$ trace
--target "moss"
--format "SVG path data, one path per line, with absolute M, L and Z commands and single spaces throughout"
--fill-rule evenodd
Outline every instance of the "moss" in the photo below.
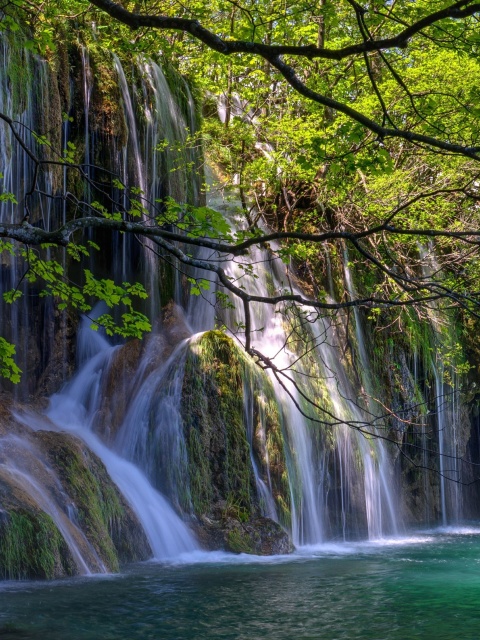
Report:
M 12 114 L 17 115 L 23 112 L 27 106 L 28 92 L 24 88 L 32 86 L 33 72 L 30 54 L 25 47 L 21 46 L 19 42 L 23 42 L 23 37 L 16 32 L 7 35 L 11 41 L 8 55 L 7 70 L 12 103 Z
M 166 306 L 171 301 L 175 299 L 175 284 L 176 276 L 174 266 L 167 260 L 161 260 L 159 266 L 159 287 L 160 299 L 162 308 Z
M 245 553 L 250 554 L 254 553 L 255 549 L 251 539 L 247 533 L 243 532 L 241 528 L 234 528 L 228 532 L 227 537 L 227 545 L 229 550 L 235 553 Z
M 93 130 L 108 137 L 116 137 L 120 148 L 127 143 L 128 135 L 128 130 L 124 114 L 118 79 L 115 71 L 111 52 L 104 49 L 97 42 L 93 41 L 88 44 L 89 61 L 92 71 L 93 86 L 91 97 L 91 125 Z M 103 162 L 99 162 L 99 166 L 104 166 L 106 158 L 102 157 Z
M 192 503 L 195 513 L 200 514 L 208 512 L 213 498 L 213 488 L 211 482 L 210 466 L 202 443 L 200 434 L 198 429 L 192 428 L 189 432 L 187 445 L 189 457 L 190 491 Z
M 48 455 L 53 465 L 57 471 L 67 492 L 77 508 L 79 524 L 90 542 L 111 571 L 119 571 L 119 560 L 112 536 L 121 526 L 121 520 L 124 514 L 124 508 L 117 490 L 112 484 L 102 463 L 87 451 L 83 449 L 81 444 L 62 434 L 43 433 L 43 440 L 48 440 Z
M 204 513 L 213 499 L 221 499 L 238 504 L 250 515 L 255 509 L 254 480 L 250 460 L 250 452 L 244 425 L 243 390 L 243 379 L 244 359 L 235 347 L 232 341 L 219 331 L 212 331 L 203 335 L 192 347 L 186 361 L 183 394 L 183 416 L 188 450 L 192 500 L 196 514 Z
M 265 482 L 270 482 L 280 521 L 288 528 L 291 524 L 290 488 L 281 410 L 277 403 L 272 385 L 267 376 L 221 331 L 209 331 L 192 344 L 185 365 L 182 411 L 188 454 L 191 497 L 194 512 L 198 515 L 209 514 L 216 503 L 223 504 L 222 514 L 239 522 L 246 522 L 260 513 L 262 508 L 256 486 L 251 459 L 253 454 L 259 472 Z M 253 427 L 251 452 L 246 430 L 245 393 L 249 395 L 248 402 L 253 402 Z
M 35 512 L 24 509 L 5 511 L 0 514 L 0 575 L 5 579 L 45 578 L 49 579 L 62 575 L 72 575 L 74 571 L 74 566 L 67 546 L 50 516 L 39 511 Z

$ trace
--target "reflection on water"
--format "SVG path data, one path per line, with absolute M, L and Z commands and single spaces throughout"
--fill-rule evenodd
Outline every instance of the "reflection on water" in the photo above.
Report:
M 218 553 L 186 553 L 179 562 L 167 564 L 146 563 L 129 567 L 124 574 L 41 583 L 2 583 L 0 589 L 0 638 L 43 638 L 50 640 L 134 640 L 138 639 L 197 640 L 203 638 L 289 640 L 300 638 L 333 640 L 337 639 L 404 640 L 409 637 L 427 640 L 480 639 L 480 529 L 475 526 L 417 533 L 409 537 L 354 544 L 331 544 L 301 549 L 292 557 L 256 558 Z

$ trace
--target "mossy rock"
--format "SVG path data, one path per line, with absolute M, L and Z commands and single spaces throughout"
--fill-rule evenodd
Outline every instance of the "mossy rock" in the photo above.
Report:
M 258 368 L 232 340 L 220 331 L 209 331 L 193 342 L 186 359 L 183 387 L 182 412 L 185 439 L 187 444 L 191 503 L 197 516 L 211 514 L 214 505 L 223 501 L 241 510 L 243 521 L 259 516 L 262 510 L 252 465 L 252 456 L 260 474 L 265 482 L 269 481 L 280 521 L 287 529 L 291 523 L 290 492 L 281 411 L 277 403 L 272 385 L 266 374 Z M 251 434 L 247 437 L 245 400 L 252 415 Z
M 271 555 L 282 555 L 291 553 L 294 548 L 289 535 L 279 524 L 268 518 L 259 517 L 243 522 L 231 517 L 220 517 L 217 519 L 202 518 L 197 524 L 196 531 L 198 538 L 205 549 L 212 550 L 220 549 L 234 553 L 241 553 L 264 556 Z
M 143 530 L 136 517 L 110 478 L 101 460 L 86 447 L 84 443 L 69 434 L 44 431 L 36 434 L 44 449 L 49 462 L 56 472 L 66 492 L 76 506 L 78 524 L 108 569 L 117 572 L 120 564 L 145 559 L 151 556 L 151 551 Z
M 250 515 L 255 512 L 255 485 L 250 458 L 250 451 L 244 426 L 243 387 L 244 362 L 231 340 L 218 330 L 205 333 L 198 341 L 192 343 L 186 362 L 183 389 L 182 414 L 188 451 L 191 495 L 192 504 L 197 515 L 209 512 L 212 501 L 227 500 L 236 503 Z
M 249 522 L 237 524 L 227 532 L 226 549 L 236 553 L 245 553 L 264 556 L 267 555 L 283 555 L 291 553 L 294 549 L 290 537 L 279 524 L 268 518 L 256 518 Z
M 5 579 L 49 579 L 73 575 L 76 571 L 76 567 L 68 547 L 51 517 L 43 512 L 30 500 L 28 496 L 13 485 L 8 484 L 4 478 L 0 478 L 0 578 Z

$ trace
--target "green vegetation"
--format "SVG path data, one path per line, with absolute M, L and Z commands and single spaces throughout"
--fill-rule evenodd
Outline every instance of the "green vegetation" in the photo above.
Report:
M 235 503 L 249 515 L 254 511 L 253 496 L 253 479 L 249 456 L 249 448 L 245 432 L 243 398 L 243 372 L 244 360 L 239 349 L 235 348 L 232 341 L 221 332 L 213 331 L 202 336 L 200 340 L 192 345 L 185 369 L 183 410 L 191 472 L 191 484 L 192 502 L 197 512 L 207 512 L 212 496 L 212 485 L 217 486 L 225 500 Z
M 378 362 L 377 390 L 388 380 L 390 399 L 406 394 L 398 375 L 379 375 L 383 358 L 412 350 L 427 361 L 431 349 L 439 350 L 446 382 L 469 374 L 476 353 L 478 258 L 478 185 L 479 137 L 477 29 L 478 9 L 472 0 L 412 3 L 402 1 L 388 7 L 376 0 L 365 5 L 327 0 L 309 6 L 302 2 L 189 3 L 188 9 L 162 2 L 49 1 L 39 4 L 18 0 L 8 5 L 0 25 L 8 38 L 24 45 L 11 57 L 8 69 L 14 111 L 23 107 L 19 88 L 34 74 L 31 50 L 39 51 L 48 63 L 41 87 L 57 87 L 50 114 L 37 118 L 41 126 L 28 146 L 40 166 L 62 159 L 68 187 L 65 194 L 66 222 L 49 231 L 20 221 L 3 231 L 2 260 L 23 260 L 30 291 L 54 298 L 57 308 L 89 313 L 98 300 L 110 308 L 94 322 L 112 336 L 141 337 L 156 319 L 148 317 L 146 297 L 160 290 L 163 303 L 174 295 L 173 269 L 179 265 L 192 295 L 204 295 L 213 279 L 222 281 L 216 307 L 249 306 L 248 285 L 257 278 L 253 246 L 265 246 L 289 267 L 287 279 L 276 291 L 272 280 L 258 302 L 275 305 L 291 333 L 288 346 L 302 359 L 308 380 L 301 410 L 323 423 L 326 432 L 318 446 L 331 448 L 336 417 L 327 386 L 309 349 L 313 341 L 308 328 L 319 315 L 337 323 L 345 364 L 356 365 L 355 321 L 371 327 L 369 345 Z M 123 63 L 132 98 L 132 110 L 139 127 L 141 153 L 150 139 L 146 132 L 158 96 L 146 80 L 148 66 L 163 63 L 165 80 L 177 99 L 185 130 L 174 135 L 167 128 L 155 140 L 155 157 L 163 183 L 153 195 L 108 173 L 116 166 L 105 148 L 121 149 L 128 139 L 126 111 L 112 53 Z M 84 230 L 95 228 L 103 241 L 113 233 L 134 234 L 162 259 L 160 284 L 152 276 L 153 289 L 113 279 L 107 263 L 96 271 L 90 265 L 100 245 L 85 239 Z M 248 506 L 251 480 L 242 476 L 234 487 L 235 470 L 243 468 L 245 444 L 240 435 L 240 408 L 226 390 L 221 367 L 216 373 L 221 416 L 231 415 L 231 426 L 224 438 L 234 454 L 226 460 L 226 495 L 233 492 Z M 202 152 L 215 168 L 223 187 L 239 190 L 239 231 L 233 231 L 220 214 L 205 206 L 195 188 L 203 180 Z M 213 499 L 207 481 L 208 467 L 201 454 L 210 436 L 189 431 L 194 509 L 200 510 Z M 91 84 L 89 127 L 98 139 L 92 160 L 99 165 L 94 182 L 79 166 L 85 158 L 85 84 Z M 6 335 L 0 343 L 0 374 L 17 382 L 21 371 Z M 246 350 L 268 368 L 272 363 L 253 350 L 249 323 L 228 329 L 244 333 Z M 224 268 L 224 260 L 242 257 L 244 277 L 236 282 Z M 73 130 L 65 149 L 58 149 L 60 112 Z M 5 304 L 22 305 L 22 290 L 16 287 L 3 293 Z M 198 246 L 209 250 L 201 278 L 196 276 Z M 279 448 L 272 431 L 266 442 L 275 460 Z M 363 377 L 350 367 L 353 388 L 360 390 Z M 6 191 L 3 204 L 15 210 L 16 205 Z M 285 475 L 286 462 L 278 462 L 278 479 Z M 233 387 L 239 387 L 240 373 L 233 368 Z M 72 66 L 73 95 L 65 68 Z M 352 307 L 359 307 L 358 319 L 353 320 Z M 345 283 L 347 268 L 354 287 Z M 81 56 L 89 58 L 82 72 Z
M 51 461 L 58 473 L 67 492 L 77 508 L 79 525 L 99 555 L 111 571 L 118 571 L 119 565 L 117 550 L 115 546 L 115 532 L 122 528 L 120 524 L 125 514 L 125 510 L 118 491 L 111 481 L 102 463 L 84 448 L 82 444 L 64 435 L 44 433 L 43 438 L 48 445 L 48 454 Z
M 251 540 L 249 535 L 242 531 L 241 528 L 234 528 L 228 532 L 227 537 L 228 544 L 229 550 L 235 553 L 245 553 L 249 554 L 254 553 L 254 547 Z
M 68 549 L 62 537 L 50 516 L 40 512 L 36 513 L 21 509 L 1 512 L 0 525 L 0 574 L 2 579 L 53 578 L 63 574 L 69 575 L 73 574 L 73 566 Z
M 285 450 L 279 417 L 279 410 L 268 378 L 257 370 L 230 338 L 218 331 L 209 331 L 192 344 L 187 358 L 183 388 L 182 413 L 188 450 L 191 499 L 194 510 L 198 515 L 209 513 L 216 502 L 224 501 L 226 505 L 223 512 L 224 517 L 232 517 L 243 523 L 258 513 L 259 508 L 250 456 L 250 445 L 247 439 L 244 399 L 245 388 L 254 384 L 254 431 L 252 443 L 253 455 L 257 456 L 261 473 L 267 474 L 267 454 L 269 471 L 272 479 L 274 494 L 282 520 L 287 527 L 290 523 L 288 475 L 285 459 Z M 270 394 L 267 403 L 263 394 Z M 266 440 L 263 445 L 261 433 Z

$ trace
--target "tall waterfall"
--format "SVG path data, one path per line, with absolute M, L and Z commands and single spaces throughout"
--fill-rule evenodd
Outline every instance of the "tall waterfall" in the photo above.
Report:
M 122 356 L 124 346 L 109 343 L 104 336 L 89 329 L 91 319 L 82 319 L 76 329 L 76 375 L 67 383 L 67 323 L 72 321 L 32 295 L 9 307 L 0 296 L 0 334 L 17 345 L 19 366 L 29 375 L 14 394 L 21 399 L 36 391 L 32 371 L 54 378 L 55 390 L 44 419 L 31 413 L 23 421 L 30 430 L 61 430 L 77 436 L 102 462 L 142 525 L 155 558 L 172 558 L 199 546 L 187 525 L 196 521 L 186 428 L 184 400 L 187 366 L 204 333 L 223 323 L 238 344 L 243 345 L 243 312 L 240 306 L 218 312 L 215 308 L 217 283 L 198 297 L 188 296 L 188 276 L 205 277 L 197 272 L 182 273 L 177 264 L 164 263 L 156 244 L 117 234 L 105 244 L 105 251 L 88 266 L 110 273 L 116 281 L 139 278 L 149 291 L 148 313 L 156 332 L 140 347 L 131 342 L 134 357 Z M 245 366 L 240 391 L 243 402 L 243 422 L 253 482 L 249 489 L 261 515 L 286 525 L 296 546 L 317 545 L 329 539 L 380 538 L 402 531 L 405 510 L 394 447 L 375 437 L 387 434 L 387 429 L 374 418 L 374 383 L 369 373 L 373 369 L 361 316 L 354 308 L 354 371 L 341 346 L 347 329 L 343 314 L 318 316 L 302 308 L 308 321 L 301 326 L 285 306 L 252 305 L 253 345 L 277 367 L 266 376 L 250 362 Z M 85 47 L 79 48 L 80 82 L 70 108 L 83 108 L 83 114 L 76 113 L 76 127 L 63 124 L 63 144 L 83 136 L 82 159 L 87 177 L 96 180 L 95 157 L 110 148 L 109 166 L 125 187 L 136 187 L 146 223 L 160 212 L 168 196 L 180 203 L 199 204 L 198 152 L 189 148 L 189 137 L 195 133 L 195 110 L 187 84 L 177 77 L 178 99 L 158 61 L 140 59 L 126 69 L 118 57 L 111 58 L 112 71 L 116 76 L 125 136 L 93 135 L 94 66 Z M 51 517 L 64 538 L 80 573 L 105 570 L 76 524 L 67 500 L 52 500 L 56 480 L 47 464 L 42 471 L 42 482 L 34 476 L 31 439 L 23 434 L 0 437 L 0 476 L 22 486 L 36 505 Z M 20 134 L 31 144 L 29 130 L 41 130 L 42 122 L 34 104 L 48 104 L 51 80 L 46 63 L 23 51 L 27 89 L 20 99 L 9 69 L 11 48 L 3 38 L 0 51 L 0 110 L 18 120 Z M 454 509 L 460 502 L 459 490 L 446 481 L 459 478 L 456 465 L 460 398 L 455 393 L 446 410 L 441 400 L 445 395 L 442 364 L 431 362 L 435 389 L 440 474 L 438 510 L 444 520 L 462 517 Z M 245 260 L 255 265 L 255 277 L 248 277 L 239 258 L 225 266 L 229 275 L 252 295 L 265 296 L 289 288 L 295 294 L 300 292 L 290 281 L 290 274 L 273 247 L 252 250 Z M 267 432 L 266 405 L 269 389 L 273 389 L 283 441 L 290 509 L 289 522 L 280 515 Z M 0 128 L 0 145 L 4 188 L 20 201 L 34 169 L 5 126 Z M 40 197 L 32 206 L 34 222 L 47 228 L 69 215 L 63 198 L 70 187 L 66 176 L 41 173 L 42 190 L 60 194 L 58 205 Z M 22 278 L 24 263 L 3 251 L 1 293 L 25 285 Z M 230 224 L 237 225 L 234 203 L 211 196 L 210 205 L 223 212 Z M 0 220 L 17 223 L 22 208 L 8 201 L 0 203 Z M 347 253 L 344 260 L 345 291 L 353 298 L 356 294 Z M 128 197 L 118 185 L 111 190 L 112 199 L 121 200 L 128 210 Z M 292 338 L 292 328 L 308 346 L 308 357 L 301 358 L 303 347 Z M 14 449 L 23 462 L 8 463 L 7 452 Z M 333 280 L 330 272 L 327 285 L 333 297 Z M 33 343 L 42 335 L 41 354 Z M 305 402 L 305 396 L 313 397 L 316 407 Z M 82 197 L 93 199 L 88 187 Z

